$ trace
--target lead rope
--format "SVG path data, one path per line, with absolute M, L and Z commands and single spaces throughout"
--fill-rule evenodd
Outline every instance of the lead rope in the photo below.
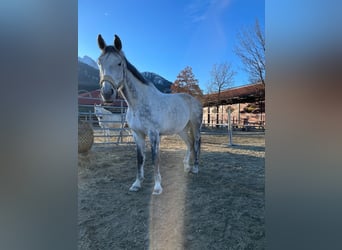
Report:
M 125 70 L 127 66 L 126 64 L 126 60 L 124 57 L 123 59 L 124 64 L 123 67 L 124 65 L 123 70 L 123 79 L 121 83 L 118 88 L 118 91 L 122 93 L 122 90 L 124 86 L 124 84 L 125 80 L 127 84 L 127 75 L 126 70 Z

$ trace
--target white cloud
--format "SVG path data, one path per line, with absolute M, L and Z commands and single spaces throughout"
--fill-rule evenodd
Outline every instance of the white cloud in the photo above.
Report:
M 194 0 L 185 7 L 185 10 L 186 14 L 190 19 L 192 23 L 200 22 L 208 19 L 213 17 L 228 6 L 230 2 L 230 0 Z
M 205 20 L 207 16 L 206 15 L 206 11 L 209 5 L 209 1 L 201 0 L 195 0 L 186 6 L 185 9 L 186 15 L 189 16 L 190 20 L 193 22 L 197 22 Z

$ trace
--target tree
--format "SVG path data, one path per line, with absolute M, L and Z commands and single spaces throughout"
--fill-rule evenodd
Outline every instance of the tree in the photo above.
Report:
M 242 29 L 238 34 L 239 44 L 235 48 L 235 53 L 241 60 L 244 65 L 245 71 L 249 73 L 250 81 L 253 82 L 257 82 L 261 81 L 265 85 L 265 38 L 264 31 L 260 27 L 258 20 L 256 20 L 253 28 L 251 27 Z
M 220 94 L 222 90 L 227 89 L 232 86 L 234 78 L 236 72 L 232 69 L 232 65 L 227 62 L 223 62 L 225 63 L 218 64 L 214 64 L 211 71 L 211 79 L 208 87 L 207 87 L 210 92 L 215 92 L 217 93 L 216 106 L 216 124 L 220 123 L 219 122 L 219 114 L 220 98 Z
M 171 89 L 172 93 L 187 93 L 201 100 L 203 94 L 201 90 L 198 85 L 198 81 L 195 77 L 190 66 L 186 66 L 178 75 L 176 81 L 171 85 Z

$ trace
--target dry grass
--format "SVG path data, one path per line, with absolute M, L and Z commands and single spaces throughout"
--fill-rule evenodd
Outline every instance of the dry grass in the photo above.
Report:
M 162 183 L 164 190 L 161 196 L 152 196 L 153 182 L 153 172 L 148 149 L 145 170 L 145 179 L 142 190 L 136 193 L 127 191 L 135 179 L 136 165 L 135 145 L 113 145 L 109 147 L 95 147 L 86 155 L 79 154 L 79 249 L 86 249 L 261 249 L 265 249 L 264 204 L 264 174 L 265 140 L 262 134 L 243 133 L 233 136 L 235 147 L 227 147 L 228 139 L 227 135 L 211 135 L 203 134 L 201 151 L 200 172 L 196 175 L 184 173 L 182 163 L 185 152 L 185 145 L 177 136 L 163 137 L 161 145 L 161 165 Z

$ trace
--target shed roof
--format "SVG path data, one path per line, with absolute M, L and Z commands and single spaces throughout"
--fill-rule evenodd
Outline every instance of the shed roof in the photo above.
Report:
M 260 82 L 257 83 L 241 86 L 224 90 L 219 93 L 218 92 L 209 94 L 203 96 L 202 102 L 204 107 L 216 105 L 216 104 L 223 105 L 239 103 L 250 103 L 265 100 L 265 85 Z

